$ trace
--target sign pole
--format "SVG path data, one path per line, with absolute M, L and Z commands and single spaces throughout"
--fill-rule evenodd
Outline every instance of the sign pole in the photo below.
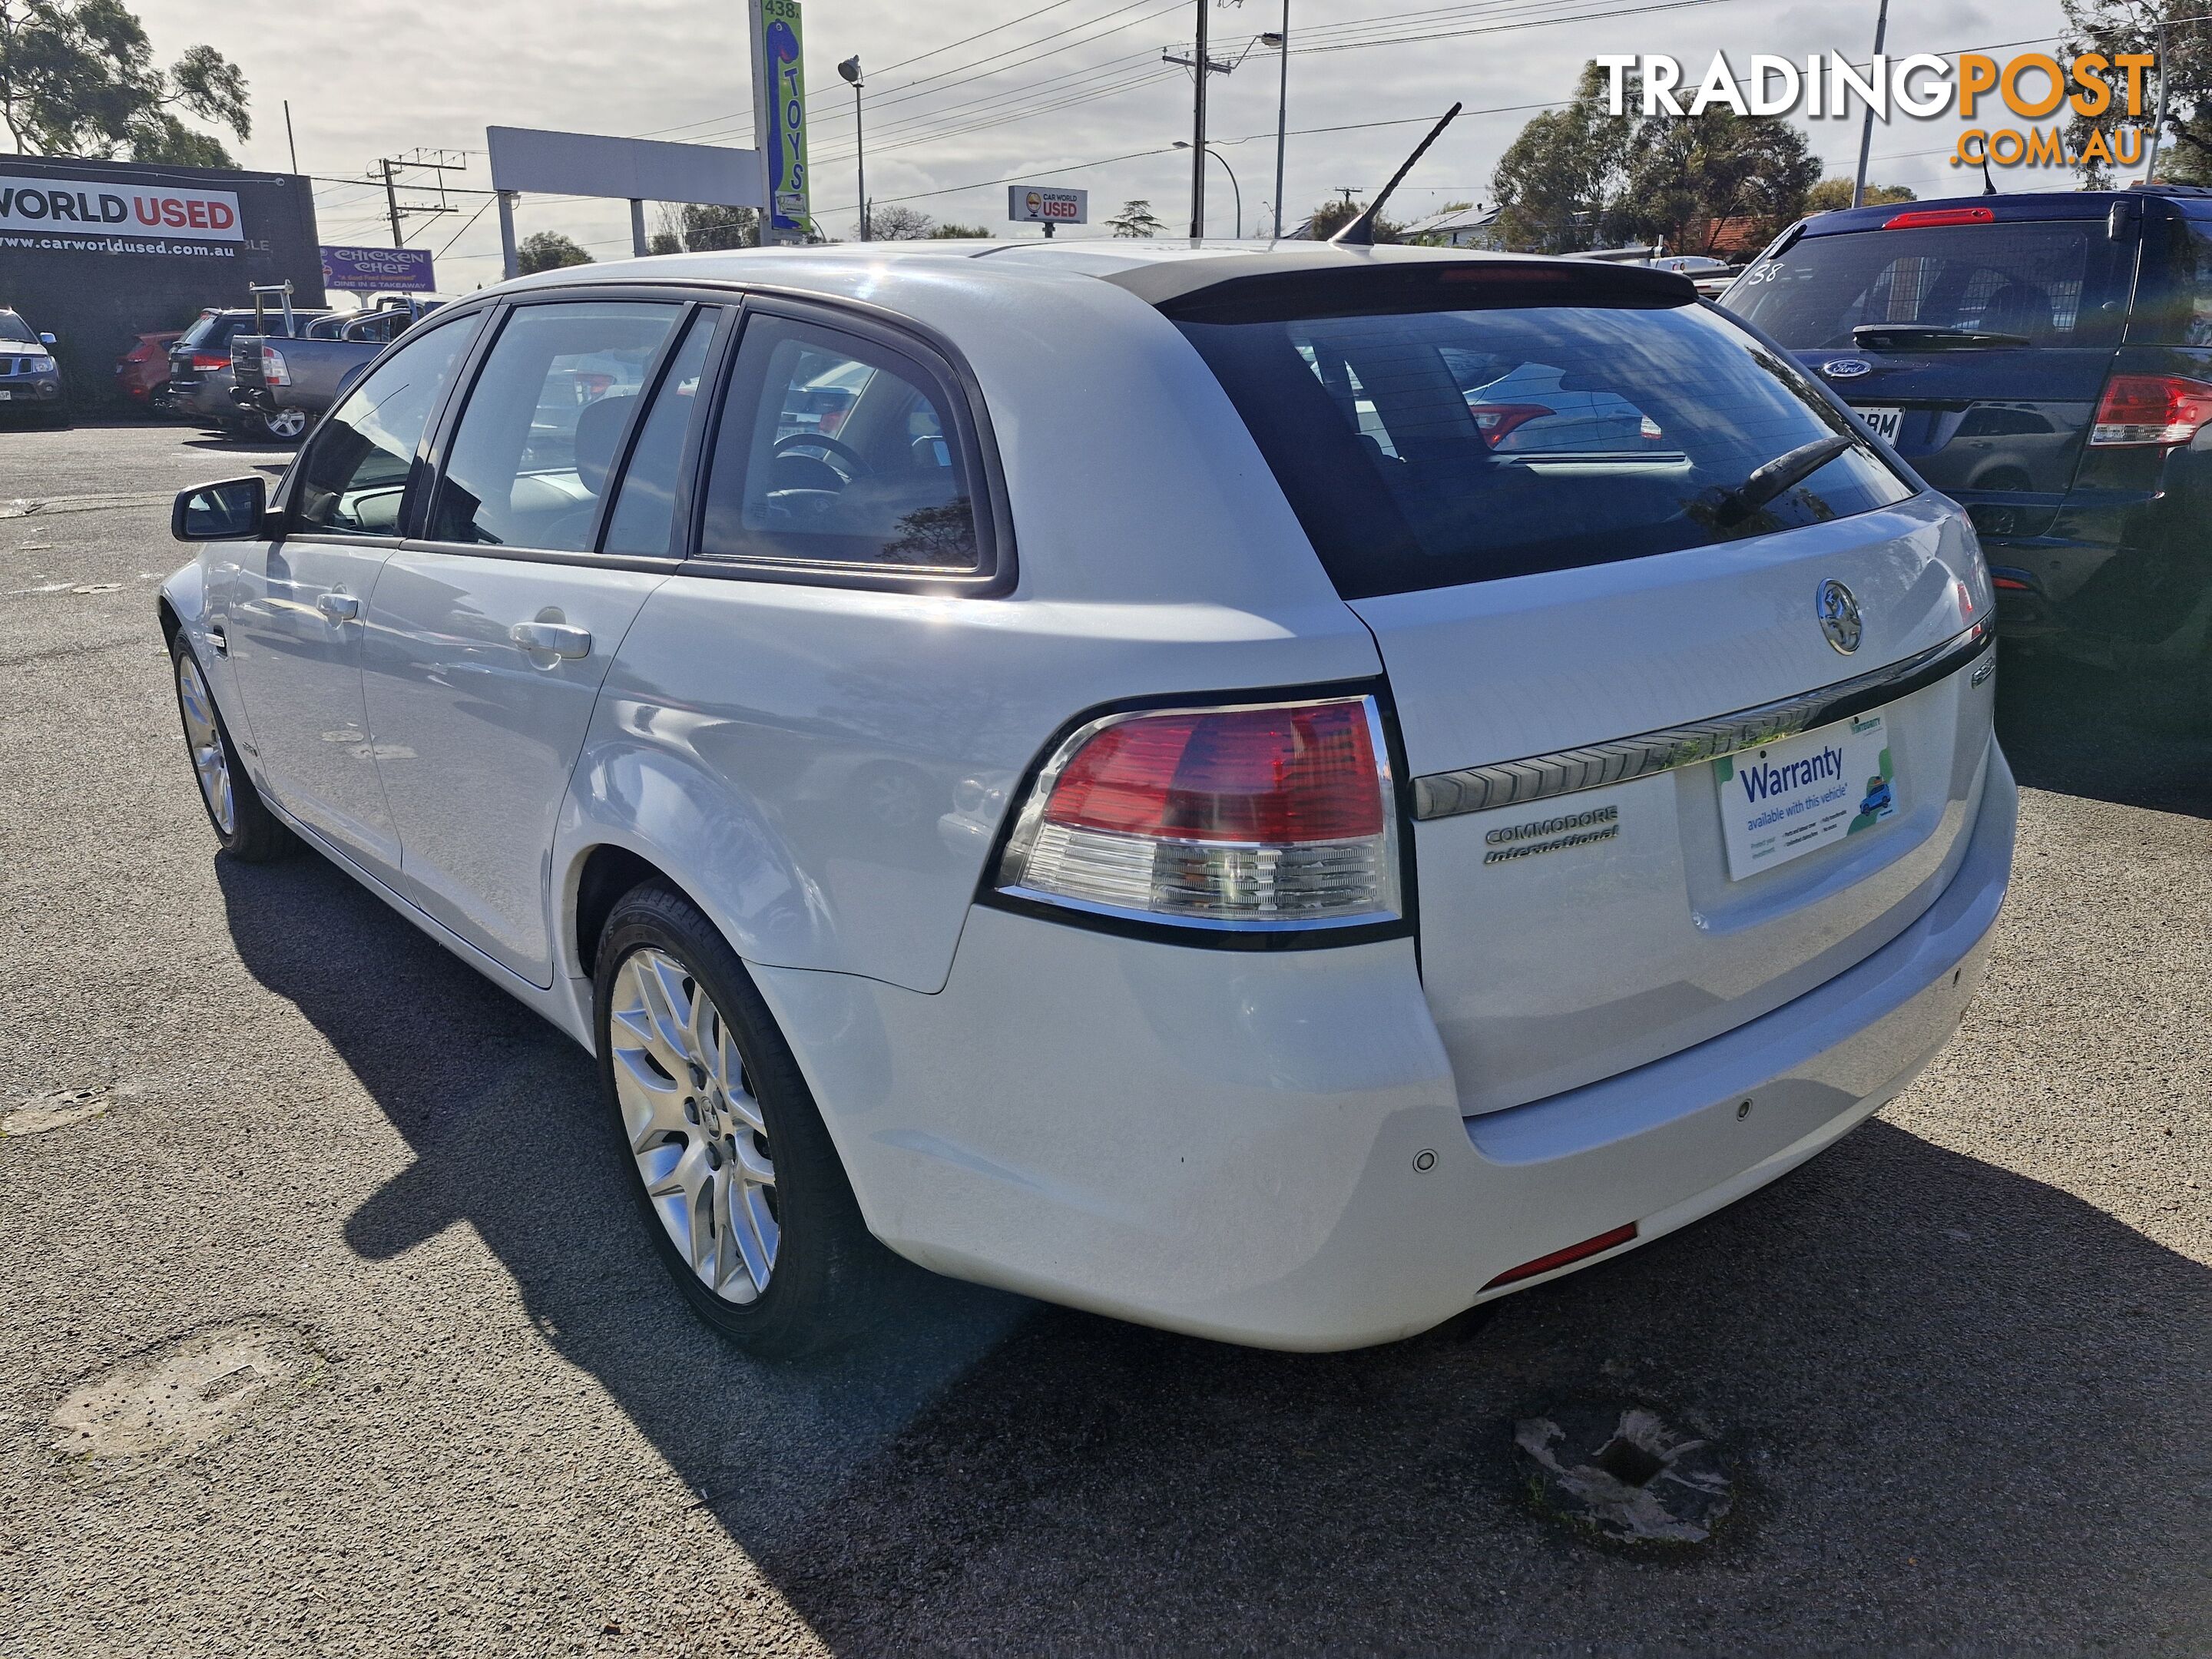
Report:
M 510 281 L 519 276 L 519 255 L 514 218 L 514 192 L 502 190 L 497 192 L 497 204 L 503 260 L 503 278 Z
M 634 256 L 641 258 L 647 257 L 649 251 L 646 226 L 643 200 L 631 198 L 629 204 Z

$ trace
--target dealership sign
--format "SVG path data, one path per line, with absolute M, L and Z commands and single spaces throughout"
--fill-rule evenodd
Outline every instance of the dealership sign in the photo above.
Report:
M 1079 224 L 1087 222 L 1087 191 L 1057 189 L 1018 185 L 1009 186 L 1008 219 L 1019 222 L 1033 222 Z
M 320 251 L 324 286 L 329 289 L 374 292 L 406 291 L 434 292 L 432 254 L 428 249 L 323 246 Z
M 766 243 L 805 241 L 812 229 L 802 64 L 802 27 L 799 0 L 751 0 L 757 137 L 766 179 Z
M 153 237 L 165 241 L 238 242 L 244 240 L 237 194 L 170 185 L 125 185 L 108 180 L 0 176 L 0 232 Z

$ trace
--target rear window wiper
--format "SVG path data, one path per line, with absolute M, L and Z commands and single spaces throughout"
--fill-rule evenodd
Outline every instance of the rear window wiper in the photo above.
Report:
M 1795 447 L 1755 469 L 1741 485 L 1731 490 L 1723 490 L 1714 516 L 1722 526 L 1735 524 L 1855 446 L 1858 441 L 1848 434 L 1836 434 Z
M 1907 349 L 1937 349 L 1954 346 L 2025 346 L 2033 343 L 2029 337 L 2008 332 L 1952 326 L 1912 324 L 1869 324 L 1852 328 L 1854 343 L 1867 349 L 1881 349 L 1893 346 Z

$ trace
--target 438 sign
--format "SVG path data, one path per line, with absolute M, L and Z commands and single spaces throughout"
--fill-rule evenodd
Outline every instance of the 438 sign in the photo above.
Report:
M 756 89 L 768 191 L 767 240 L 802 241 L 812 229 L 808 179 L 804 95 L 801 9 L 798 0 L 753 0 L 754 50 L 759 85 Z

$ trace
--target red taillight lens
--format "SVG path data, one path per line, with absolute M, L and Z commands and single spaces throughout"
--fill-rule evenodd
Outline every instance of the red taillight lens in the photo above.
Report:
M 1543 1255 L 1499 1273 L 1481 1288 L 1486 1290 L 1533 1278 L 1633 1241 L 1638 1235 L 1638 1224 L 1631 1222 L 1577 1243 Z
M 1047 764 L 1018 817 L 1000 869 L 1000 887 L 1018 896 L 1215 927 L 1289 927 L 1394 919 L 1398 910 L 1395 811 L 1373 700 L 1359 696 L 1304 704 L 1130 714 L 1095 722 L 1069 738 Z
M 1911 210 L 1897 215 L 1884 222 L 1883 229 L 1992 223 L 1996 218 L 1993 210 L 1986 207 Z
M 229 368 L 231 359 L 226 355 L 212 353 L 195 352 L 190 361 L 193 370 L 200 372 L 212 372 Z
M 1530 421 L 1553 416 L 1557 412 L 1550 407 L 1528 404 L 1474 404 L 1469 408 L 1480 431 L 1493 446 Z
M 2212 385 L 2180 376 L 2119 374 L 2108 380 L 2088 441 L 2094 446 L 2177 445 L 2191 442 L 2199 428 L 2212 419 Z

